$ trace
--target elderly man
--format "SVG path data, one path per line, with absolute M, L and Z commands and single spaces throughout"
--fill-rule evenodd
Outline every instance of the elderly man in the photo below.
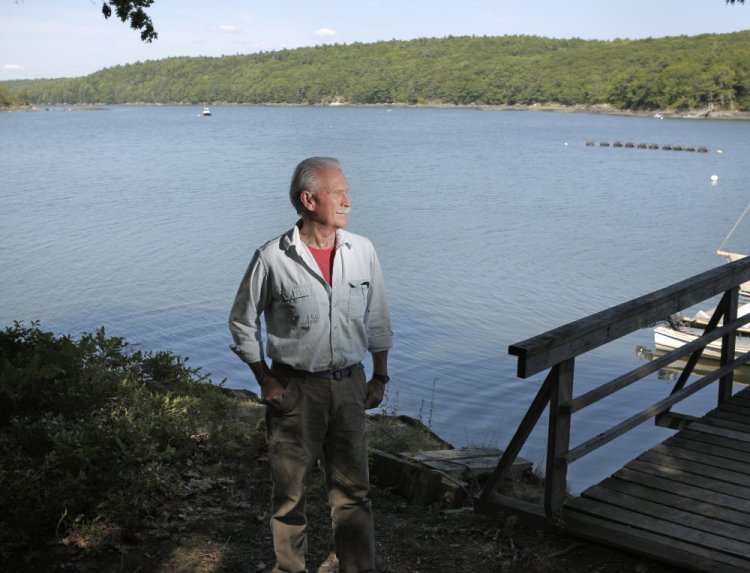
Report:
M 235 299 L 229 322 L 234 341 L 233 350 L 250 366 L 261 389 L 262 400 L 268 405 L 269 458 L 273 485 L 271 526 L 276 556 L 275 572 L 305 572 L 306 537 L 305 486 L 317 458 L 322 460 L 331 510 L 334 545 L 341 572 L 366 572 L 374 570 L 374 535 L 369 489 L 365 410 L 380 405 L 388 379 L 387 356 L 393 340 L 380 263 L 370 240 L 345 230 L 351 205 L 348 184 L 337 159 L 314 156 L 299 163 L 293 175 L 289 198 L 301 218 L 291 230 L 265 244 L 254 254 Z M 261 340 L 261 314 L 265 321 L 270 368 L 266 362 Z M 373 374 L 367 382 L 362 361 L 368 351 L 372 354 Z

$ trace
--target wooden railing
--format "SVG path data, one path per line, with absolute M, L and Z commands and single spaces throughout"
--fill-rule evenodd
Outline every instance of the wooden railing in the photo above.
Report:
M 517 377 L 525 378 L 549 369 L 548 374 L 495 469 L 475 502 L 479 511 L 509 510 L 544 519 L 553 516 L 562 508 L 566 495 L 568 465 L 653 417 L 659 425 L 677 428 L 694 418 L 670 412 L 672 406 L 717 380 L 719 404 L 731 396 L 734 369 L 750 361 L 750 353 L 735 357 L 735 338 L 739 327 L 750 322 L 750 314 L 737 318 L 740 284 L 750 279 L 750 256 L 711 270 L 670 286 L 510 346 L 508 353 L 518 357 Z M 577 397 L 573 396 L 575 358 L 603 345 L 643 328 L 650 328 L 656 323 L 723 292 L 722 298 L 701 337 Z M 670 395 L 583 443 L 570 448 L 570 433 L 573 414 L 688 355 L 689 359 Z M 503 481 L 547 405 L 549 416 L 543 507 L 510 497 L 502 492 Z M 686 383 L 707 343 L 722 338 L 722 356 L 711 373 L 688 385 Z

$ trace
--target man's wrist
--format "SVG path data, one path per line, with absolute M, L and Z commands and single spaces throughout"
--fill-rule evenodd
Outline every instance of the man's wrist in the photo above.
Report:
M 378 380 L 384 384 L 386 384 L 390 381 L 390 377 L 386 374 L 378 373 L 373 373 L 373 374 L 372 378 Z

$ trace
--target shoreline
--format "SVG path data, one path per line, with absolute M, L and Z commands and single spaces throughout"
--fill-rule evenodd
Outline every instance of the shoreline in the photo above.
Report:
M 726 110 L 641 110 L 619 109 L 607 104 L 582 104 L 568 105 L 548 103 L 544 104 L 538 103 L 526 105 L 490 104 L 458 104 L 435 102 L 413 104 L 401 103 L 384 103 L 362 104 L 346 102 L 323 102 L 303 104 L 291 103 L 241 103 L 217 101 L 207 105 L 220 107 L 224 106 L 269 107 L 326 107 L 359 108 L 440 109 L 472 110 L 490 112 L 514 111 L 519 112 L 575 113 L 599 114 L 636 117 L 651 117 L 659 119 L 750 120 L 750 111 Z M 110 106 L 196 107 L 206 104 L 178 102 L 166 103 L 129 102 L 125 103 L 106 104 L 102 103 L 25 105 L 0 108 L 0 111 L 15 112 L 33 112 L 50 111 L 50 108 L 67 108 L 63 111 L 104 111 Z

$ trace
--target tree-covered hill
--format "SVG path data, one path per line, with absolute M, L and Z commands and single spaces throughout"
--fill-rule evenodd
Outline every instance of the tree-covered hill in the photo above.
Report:
M 204 102 L 316 104 L 338 101 L 356 104 L 400 103 L 407 104 L 441 103 L 491 105 L 529 105 L 535 103 L 556 103 L 564 105 L 608 104 L 623 109 L 692 109 L 713 105 L 720 109 L 750 110 L 750 31 L 718 35 L 684 36 L 654 39 L 601 41 L 574 39 L 553 39 L 530 36 L 462 37 L 381 42 L 370 44 L 332 45 L 254 54 L 217 57 L 182 57 L 111 67 L 82 78 L 6 81 L 2 85 L 11 95 L 28 104 L 81 103 L 200 103 Z

